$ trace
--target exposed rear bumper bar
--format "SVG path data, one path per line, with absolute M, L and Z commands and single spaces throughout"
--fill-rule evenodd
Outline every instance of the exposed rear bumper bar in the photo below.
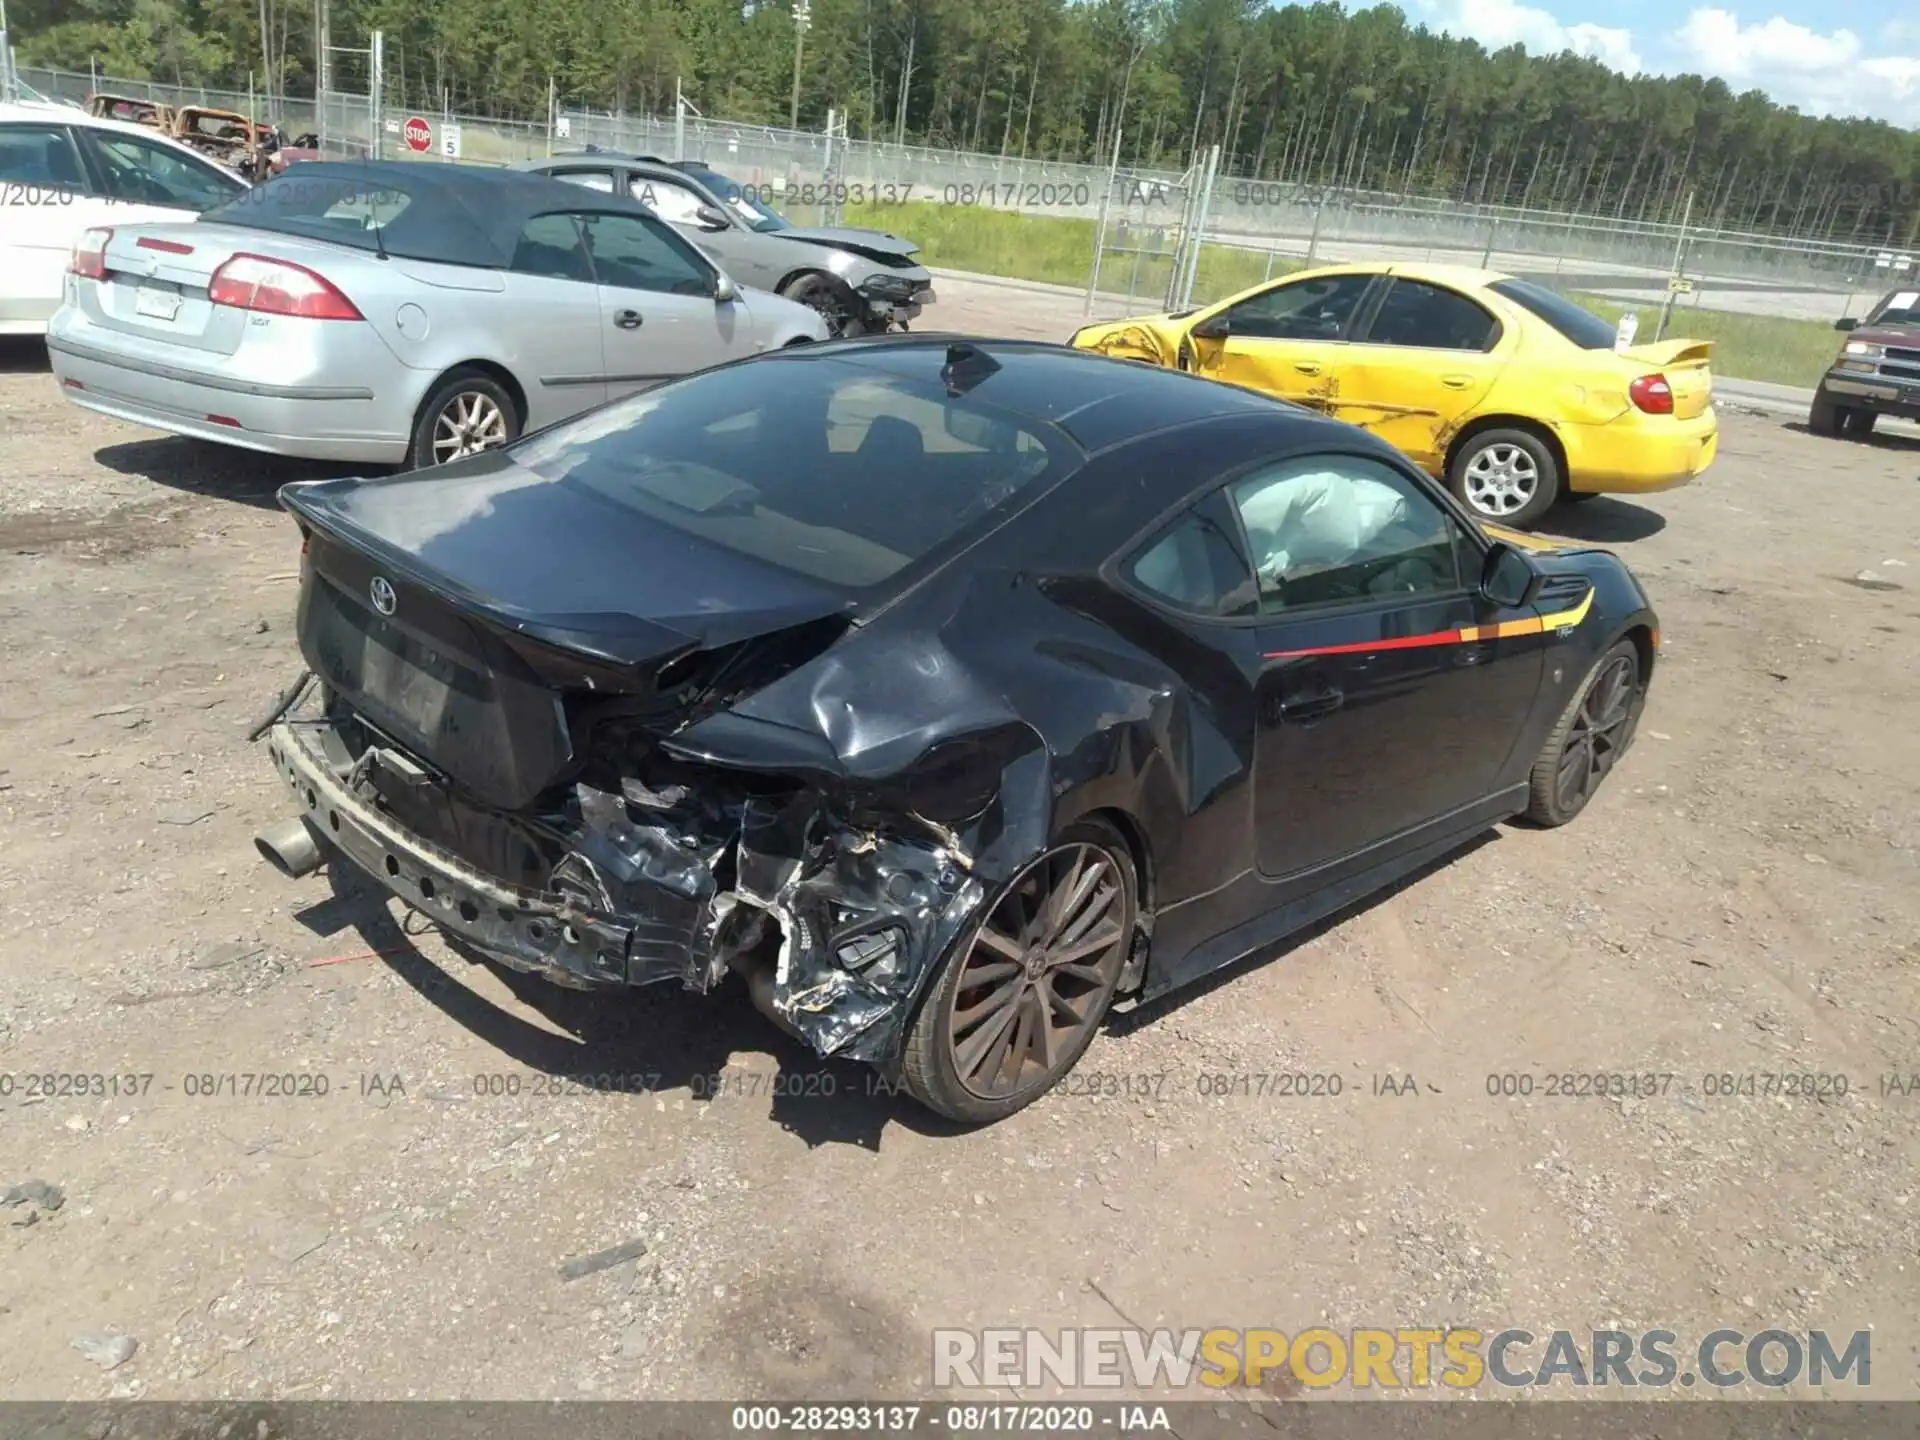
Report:
M 274 765 L 319 837 L 410 906 L 512 968 L 538 974 L 571 988 L 596 988 L 626 984 L 629 930 L 553 897 L 534 897 L 499 882 L 410 832 L 356 796 L 341 780 L 325 748 L 332 729 L 325 722 L 281 721 L 266 736 Z

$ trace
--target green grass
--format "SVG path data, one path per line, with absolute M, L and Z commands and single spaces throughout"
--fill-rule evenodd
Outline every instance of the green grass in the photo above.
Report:
M 872 203 L 848 204 L 843 211 L 844 224 L 882 227 L 910 237 L 921 246 L 923 262 L 933 266 L 1082 288 L 1087 284 L 1097 222 L 1076 218 L 1033 216 L 982 207 L 909 201 L 897 204 Z M 1713 310 L 1684 302 L 1677 305 L 1668 326 L 1668 336 L 1714 342 L 1713 370 L 1722 376 L 1812 387 L 1831 363 L 1837 344 L 1830 324 Z M 1296 260 L 1210 244 L 1202 249 L 1193 295 L 1196 303 L 1208 303 L 1301 267 Z M 1170 261 L 1162 258 L 1109 255 L 1102 259 L 1101 291 L 1139 296 L 1142 311 L 1157 308 L 1167 288 Z M 1571 297 L 1612 323 L 1629 308 L 1640 312 L 1640 339 L 1649 340 L 1657 323 L 1658 305 L 1629 305 L 1587 294 Z
M 1097 225 L 1090 219 L 1033 216 L 983 207 L 910 201 L 892 204 L 868 202 L 844 206 L 843 223 L 888 229 L 909 237 L 921 247 L 921 261 L 932 266 L 1082 288 L 1088 281 Z M 1203 246 L 1193 291 L 1196 302 L 1208 303 L 1299 267 L 1291 260 L 1262 254 L 1219 246 Z M 1101 291 L 1140 296 L 1143 309 L 1155 309 L 1167 290 L 1171 260 L 1160 256 L 1109 254 L 1102 259 Z
M 1813 388 L 1833 360 L 1839 346 L 1831 324 L 1698 308 L 1689 303 L 1676 303 L 1667 326 L 1667 337 L 1712 341 L 1716 347 L 1711 363 L 1715 375 Z M 1612 323 L 1629 309 L 1639 312 L 1638 342 L 1649 341 L 1658 322 L 1658 304 L 1630 305 L 1587 294 L 1575 294 L 1570 297 Z

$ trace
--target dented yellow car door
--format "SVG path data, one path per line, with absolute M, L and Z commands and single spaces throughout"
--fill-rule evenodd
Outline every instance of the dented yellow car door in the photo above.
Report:
M 1518 349 L 1519 334 L 1476 301 L 1457 290 L 1420 279 L 1395 276 L 1349 347 L 1342 373 L 1343 418 L 1375 432 L 1436 476 L 1443 473 L 1450 442 L 1463 423 L 1477 412 Z
M 1343 363 L 1339 356 L 1348 346 L 1338 341 L 1261 338 L 1229 334 L 1224 340 L 1189 338 L 1195 372 L 1209 378 L 1249 387 L 1346 419 L 1351 418 L 1341 410 Z
M 1376 278 L 1367 274 L 1315 272 L 1283 280 L 1239 299 L 1214 314 L 1201 316 L 1188 330 L 1185 340 L 1194 371 L 1211 378 L 1254 388 L 1347 420 L 1347 370 L 1352 329 L 1361 318 Z

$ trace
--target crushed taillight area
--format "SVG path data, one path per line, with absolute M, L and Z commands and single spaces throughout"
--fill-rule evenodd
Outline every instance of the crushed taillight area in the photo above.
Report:
M 207 292 L 212 303 L 262 313 L 313 319 L 361 321 L 364 317 L 351 300 L 321 275 L 302 266 L 264 256 L 242 253 L 230 257 L 213 273 Z
M 93 228 L 84 232 L 74 244 L 68 268 L 70 273 L 82 279 L 103 280 L 107 277 L 105 253 L 113 234 L 112 228 Z
M 1671 415 L 1674 411 L 1674 398 L 1672 390 L 1664 375 L 1656 373 L 1638 377 L 1628 386 L 1628 396 L 1634 406 L 1645 413 Z

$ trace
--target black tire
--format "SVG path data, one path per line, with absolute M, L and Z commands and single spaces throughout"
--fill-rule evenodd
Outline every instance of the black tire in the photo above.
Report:
M 1475 519 L 1515 529 L 1526 529 L 1538 521 L 1558 501 L 1564 488 L 1558 463 L 1551 448 L 1534 432 L 1517 428 L 1497 428 L 1477 432 L 1460 443 L 1449 464 L 1447 478 L 1450 490 Z
M 809 272 L 793 278 L 779 291 L 783 297 L 808 306 L 823 316 L 831 339 L 854 338 L 868 334 L 872 328 L 844 283 L 817 272 Z
M 1544 744 L 1530 775 L 1530 796 L 1525 818 L 1540 827 L 1551 828 L 1566 824 L 1580 813 L 1633 739 L 1645 687 L 1638 649 L 1632 639 L 1622 639 L 1609 648 L 1589 671 Z
M 1839 406 L 1823 386 L 1817 388 L 1809 411 L 1808 430 L 1814 435 L 1825 438 L 1837 437 L 1848 411 L 1847 407 Z
M 1857 441 L 1868 441 L 1873 435 L 1878 416 L 1876 412 L 1865 408 L 1850 408 L 1842 412 L 1840 430 L 1843 437 Z
M 993 895 L 944 958 L 908 1031 L 899 1069 L 906 1090 L 930 1110 L 962 1124 L 986 1124 L 1009 1116 L 1041 1097 L 1074 1067 L 1100 1027 L 1131 949 L 1136 911 L 1136 874 L 1126 843 L 1109 825 L 1084 820 L 1068 828 L 1042 855 Z M 1063 891 L 1070 896 L 1081 884 L 1090 887 L 1076 912 L 1056 916 L 1047 901 Z M 1021 937 L 1040 934 L 1051 925 L 1055 939 L 1035 945 Z M 1072 1016 L 1067 1034 L 1054 1031 L 1051 1019 Z M 1111 942 L 1094 953 L 1084 949 L 1103 940 Z M 1084 965 L 1058 957 L 1084 954 Z M 1047 1036 L 1034 1029 L 1036 1015 Z M 981 997 L 962 1006 L 962 996 Z M 1012 973 L 992 973 L 1010 964 Z
M 496 448 L 519 437 L 524 420 L 511 394 L 496 380 L 482 371 L 459 367 L 445 375 L 428 396 L 418 412 L 409 451 L 409 465 L 415 469 L 430 468 L 485 448 Z M 456 432 L 467 431 L 466 439 L 483 439 L 461 417 L 472 416 L 472 425 L 485 426 L 484 441 L 471 450 L 456 450 L 462 438 Z

